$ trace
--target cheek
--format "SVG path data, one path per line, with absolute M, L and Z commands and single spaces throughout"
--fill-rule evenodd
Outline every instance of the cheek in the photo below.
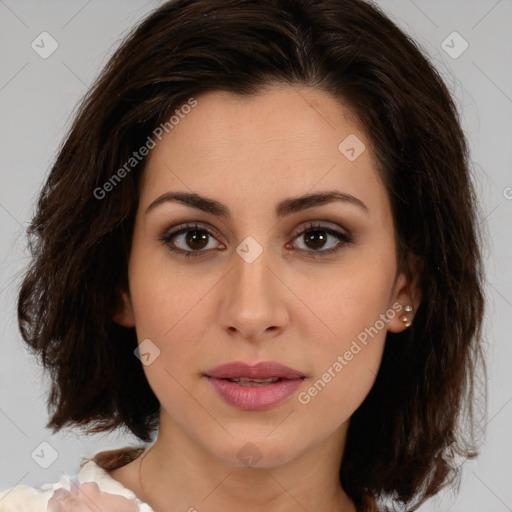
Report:
M 206 338 L 205 331 L 207 324 L 206 300 L 201 300 L 205 293 L 200 286 L 190 286 L 190 277 L 184 278 L 174 275 L 171 281 L 165 272 L 154 272 L 146 266 L 144 271 L 133 273 L 131 287 L 133 308 L 135 316 L 137 337 L 140 344 L 149 339 L 156 347 L 157 356 L 151 363 L 143 367 L 148 382 L 165 410 L 172 412 L 179 412 L 174 419 L 178 423 L 185 421 L 195 421 L 205 414 L 191 397 L 190 392 L 195 392 L 190 383 L 194 381 L 194 373 L 199 373 L 198 356 L 201 352 L 201 341 Z
M 162 342 L 169 343 L 175 338 L 175 332 L 183 329 L 183 325 L 187 324 L 187 332 L 195 328 L 199 328 L 201 324 L 190 320 L 201 311 L 205 312 L 201 300 L 209 289 L 214 285 L 211 275 L 205 279 L 195 273 L 182 271 L 183 265 L 178 265 L 172 261 L 167 252 L 161 247 L 143 247 L 141 242 L 140 247 L 135 244 L 130 261 L 129 274 L 130 290 L 138 336 L 158 339 Z
M 326 287 L 309 287 L 307 296 L 315 306 L 315 313 L 321 324 L 320 328 L 316 333 L 311 330 L 311 338 L 315 340 L 315 344 L 306 349 L 310 356 L 310 366 L 314 373 L 309 386 L 298 400 L 307 407 L 317 408 L 327 415 L 332 414 L 333 422 L 337 418 L 344 417 L 348 418 L 364 399 L 371 388 L 379 369 L 385 344 L 388 324 L 395 317 L 396 313 L 389 303 L 395 270 L 394 260 L 390 258 L 386 259 L 377 254 L 372 255 L 368 252 L 368 256 L 359 260 L 339 271 Z
M 376 256 L 362 257 L 354 255 L 354 261 L 348 261 L 342 266 L 329 269 L 329 276 L 316 275 L 316 280 L 309 275 L 303 277 L 297 284 L 295 290 L 306 298 L 305 302 L 311 305 L 320 327 L 316 335 L 324 340 L 331 349 L 343 349 L 346 343 L 356 338 L 368 328 L 372 328 L 378 320 L 377 329 L 386 331 L 380 320 L 381 315 L 386 313 L 390 306 L 389 302 L 391 295 L 395 271 L 393 260 L 386 262 Z
M 307 385 L 296 397 L 306 417 L 322 417 L 323 429 L 334 428 L 348 419 L 364 400 L 374 384 L 381 362 L 387 333 L 386 324 L 377 314 L 377 319 L 362 315 L 351 318 L 349 309 L 345 322 L 340 320 L 337 335 L 323 338 L 310 352 L 312 373 Z

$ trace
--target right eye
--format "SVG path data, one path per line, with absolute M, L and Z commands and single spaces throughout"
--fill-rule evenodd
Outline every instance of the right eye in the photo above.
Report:
M 196 257 L 207 251 L 214 249 L 215 247 L 208 247 L 209 243 L 209 237 L 214 237 L 214 235 L 210 230 L 199 224 L 194 223 L 179 226 L 175 229 L 168 231 L 159 237 L 160 241 L 166 245 L 173 252 L 185 257 Z M 222 243 L 219 248 L 224 249 L 225 247 Z

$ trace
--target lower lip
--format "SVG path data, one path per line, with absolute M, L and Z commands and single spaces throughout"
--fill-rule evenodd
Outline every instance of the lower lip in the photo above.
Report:
M 218 393 L 228 404 L 242 410 L 264 410 L 273 407 L 291 396 L 303 382 L 303 379 L 284 379 L 274 383 L 255 386 L 242 386 L 227 380 L 207 377 L 207 379 Z

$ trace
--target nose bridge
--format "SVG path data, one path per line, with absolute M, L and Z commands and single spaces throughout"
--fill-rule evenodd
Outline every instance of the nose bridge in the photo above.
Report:
M 254 237 L 248 236 L 237 247 L 233 262 L 234 266 L 233 271 L 229 273 L 229 283 L 221 315 L 225 327 L 231 330 L 237 329 L 244 338 L 251 338 L 259 335 L 267 330 L 274 331 L 278 328 L 282 328 L 286 319 L 286 308 L 282 300 L 282 291 L 278 287 L 283 285 L 276 278 L 271 268 L 276 266 L 274 254 L 269 244 L 262 240 L 261 245 Z
M 269 302 L 272 298 L 270 278 L 272 275 L 268 267 L 272 264 L 272 251 L 269 244 L 267 244 L 260 238 L 261 244 L 253 236 L 247 236 L 239 245 L 236 250 L 237 254 L 235 258 L 235 269 L 232 277 L 233 281 L 234 293 L 238 296 L 239 305 L 243 304 L 249 307 L 251 303 L 256 307 L 263 308 L 269 306 Z

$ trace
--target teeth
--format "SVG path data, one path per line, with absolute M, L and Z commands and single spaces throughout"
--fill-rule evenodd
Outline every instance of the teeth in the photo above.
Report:
M 270 384 L 279 381 L 281 377 L 270 377 L 265 379 L 247 378 L 237 378 L 227 379 L 230 381 L 238 384 L 242 386 L 254 386 Z

